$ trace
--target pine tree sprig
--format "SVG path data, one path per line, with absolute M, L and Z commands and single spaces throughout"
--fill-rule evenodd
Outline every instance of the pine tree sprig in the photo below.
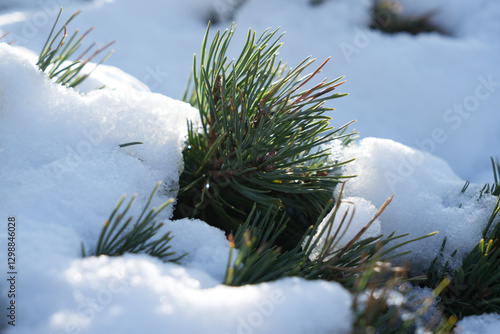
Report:
M 78 37 L 79 32 L 78 28 L 68 39 L 67 26 L 81 11 L 76 11 L 64 24 L 57 32 L 55 32 L 57 24 L 63 11 L 62 6 L 43 47 L 38 59 L 37 66 L 51 78 L 54 78 L 56 82 L 68 87 L 75 87 L 80 84 L 101 64 L 114 52 L 112 51 L 108 52 L 96 65 L 93 70 L 89 73 L 81 75 L 83 68 L 97 56 L 114 44 L 114 41 L 109 43 L 102 47 L 98 47 L 88 58 L 84 59 L 88 53 L 92 51 L 95 42 L 83 52 L 76 60 L 72 61 L 69 59 L 82 45 L 84 39 L 93 29 L 93 27 Z
M 110 216 L 104 224 L 94 251 L 90 255 L 97 256 L 102 255 L 119 256 L 125 253 L 145 253 L 165 261 L 178 263 L 186 254 L 177 257 L 176 252 L 172 251 L 169 243 L 173 237 L 169 231 L 159 238 L 156 236 L 165 223 L 157 223 L 156 218 L 166 207 L 173 203 L 173 199 L 168 200 L 157 208 L 152 208 L 148 211 L 151 201 L 161 182 L 158 182 L 148 200 L 138 219 L 132 225 L 133 217 L 125 218 L 137 195 L 133 196 L 122 212 L 119 212 L 126 197 L 122 196 Z M 81 244 L 83 257 L 87 256 L 83 242 Z
M 183 99 L 199 109 L 201 125 L 188 124 L 188 135 L 184 155 L 184 170 L 180 178 L 179 196 L 174 218 L 186 217 L 199 218 L 228 232 L 243 224 L 256 202 L 259 212 L 266 213 L 269 207 L 282 208 L 281 213 L 290 219 L 282 238 L 286 247 L 293 247 L 307 229 L 316 219 L 328 201 L 332 199 L 334 187 L 348 176 L 341 175 L 340 169 L 347 161 L 332 161 L 330 151 L 320 147 L 337 139 L 347 144 L 355 134 L 346 132 L 348 124 L 335 129 L 330 124 L 330 118 L 324 113 L 332 108 L 325 107 L 324 102 L 347 95 L 333 92 L 343 83 L 342 77 L 313 84 L 313 80 L 327 63 L 328 58 L 310 74 L 303 73 L 315 60 L 307 58 L 294 68 L 287 68 L 277 57 L 281 44 L 278 30 L 267 30 L 260 36 L 249 30 L 245 44 L 238 58 L 229 61 L 226 54 L 235 29 L 217 31 L 209 43 L 210 24 L 204 36 L 200 56 L 193 57 L 193 70 Z

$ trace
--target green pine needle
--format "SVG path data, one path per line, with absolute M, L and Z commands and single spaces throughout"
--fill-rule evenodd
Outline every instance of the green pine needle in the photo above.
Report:
M 144 143 L 142 142 L 128 142 L 130 143 L 119 144 L 119 147 L 122 148 L 135 145 L 140 145 Z

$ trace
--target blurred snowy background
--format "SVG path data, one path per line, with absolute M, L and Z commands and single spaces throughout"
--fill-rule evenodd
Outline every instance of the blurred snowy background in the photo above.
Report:
M 332 125 L 339 126 L 353 119 L 358 120 L 353 127 L 360 132 L 361 137 L 374 137 L 391 139 L 442 157 L 461 178 L 479 182 L 491 181 L 490 156 L 497 156 L 500 139 L 499 107 L 500 103 L 500 6 L 492 0 L 473 1 L 459 0 L 421 1 L 403 0 L 399 10 L 402 17 L 429 16 L 429 21 L 447 34 L 435 32 L 412 35 L 408 33 L 388 34 L 369 29 L 370 25 L 384 26 L 391 16 L 385 12 L 371 15 L 372 0 L 327 0 L 321 1 L 299 0 L 204 0 L 170 1 L 97 0 L 91 1 L 57 0 L 2 0 L 0 4 L 0 31 L 11 31 L 10 39 L 17 39 L 17 44 L 39 52 L 61 5 L 65 7 L 64 17 L 69 17 L 77 8 L 84 11 L 69 29 L 96 27 L 87 40 L 103 43 L 116 39 L 115 54 L 105 63 L 117 67 L 139 79 L 153 91 L 175 98 L 180 98 L 192 64 L 192 54 L 199 51 L 202 36 L 209 19 L 216 20 L 215 28 L 226 29 L 233 21 L 238 25 L 232 49 L 236 52 L 243 41 L 249 27 L 260 33 L 270 26 L 287 33 L 283 39 L 282 57 L 291 67 L 310 55 L 321 61 L 331 55 L 332 59 L 322 74 L 327 77 L 345 76 L 347 81 L 339 90 L 350 93 L 349 97 L 332 101 Z

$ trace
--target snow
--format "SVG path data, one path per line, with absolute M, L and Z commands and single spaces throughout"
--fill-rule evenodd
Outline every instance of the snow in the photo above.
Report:
M 500 330 L 500 314 L 484 314 L 476 316 L 469 316 L 458 322 L 456 332 L 458 334 L 467 334 L 494 333 L 498 333 Z
M 460 194 L 464 183 L 451 169 L 448 164 L 441 159 L 424 152 L 403 145 L 392 140 L 375 138 L 364 138 L 344 151 L 345 160 L 356 157 L 356 162 L 345 166 L 345 175 L 359 175 L 346 183 L 344 196 L 361 196 L 378 208 L 391 196 L 396 195 L 379 219 L 381 234 L 388 235 L 393 232 L 400 234 L 410 233 L 409 238 L 414 238 L 439 230 L 439 234 L 402 247 L 397 251 L 413 250 L 411 257 L 411 271 L 423 275 L 431 262 L 437 255 L 443 239 L 447 238 L 445 254 L 449 254 L 458 249 L 457 256 L 451 258 L 447 255 L 440 259 L 443 263 L 447 261 L 454 267 L 458 265 L 465 252 L 475 246 L 482 237 L 481 234 L 490 216 L 497 199 L 492 196 L 483 196 L 482 200 L 478 200 L 481 185 L 471 184 L 464 194 Z M 364 221 L 368 221 L 367 216 Z
M 274 333 L 282 330 L 288 333 L 301 333 L 312 330 L 316 333 L 325 333 L 334 325 L 340 333 L 349 333 L 349 322 L 336 326 L 329 312 L 334 311 L 346 319 L 350 318 L 350 295 L 339 284 L 290 278 L 282 281 L 238 288 L 224 286 L 202 271 L 195 269 L 188 269 L 172 264 L 165 264 L 144 255 L 126 255 L 115 259 L 104 257 L 75 260 L 61 273 L 46 275 L 50 285 L 60 291 L 61 297 L 41 310 L 37 304 L 31 304 L 24 309 L 27 314 L 36 314 L 37 325 L 32 327 L 20 325 L 12 333 L 112 333 L 116 332 L 131 333 L 158 333 L 159 329 L 163 332 L 188 333 Z M 46 301 L 54 300 L 53 290 L 45 290 L 33 285 L 24 292 L 39 295 Z M 303 317 L 309 320 L 296 324 L 286 322 L 291 313 Z M 301 308 L 293 308 L 286 305 L 301 305 Z M 317 303 L 321 303 L 325 308 L 316 308 Z
M 359 176 L 347 181 L 341 211 L 356 209 L 352 225 L 341 242 L 345 243 L 370 219 L 387 198 L 395 194 L 394 200 L 367 232 L 366 236 L 410 233 L 408 240 L 437 230 L 440 234 L 406 246 L 413 273 L 421 273 L 435 256 L 445 236 L 448 253 L 459 250 L 455 258 L 441 257 L 456 266 L 465 252 L 477 243 L 496 199 L 486 196 L 478 200 L 481 184 L 491 180 L 490 155 L 498 156 L 500 87 L 498 35 L 500 31 L 500 4 L 490 0 L 401 1 L 408 14 L 434 13 L 431 20 L 450 34 L 388 35 L 368 29 L 371 0 L 328 0 L 319 6 L 308 6 L 308 0 L 248 0 L 236 11 L 234 0 L 151 1 L 116 0 L 74 1 L 69 0 L 19 1 L 0 0 L 0 33 L 11 30 L 5 41 L 18 40 L 15 48 L 0 42 L 0 137 L 1 217 L 18 216 L 19 316 L 18 328 L 3 329 L 5 333 L 106 333 L 110 332 L 241 333 L 348 333 L 353 315 L 350 311 L 351 295 L 337 283 L 291 278 L 263 284 L 234 288 L 221 285 L 230 249 L 223 233 L 199 220 L 170 221 L 172 206 L 159 217 L 165 224 L 163 232 L 173 231 L 172 247 L 180 254 L 187 253 L 182 266 L 162 262 L 144 255 L 127 255 L 117 258 L 80 258 L 80 241 L 89 249 L 95 245 L 100 229 L 122 194 L 139 194 L 130 213 L 137 216 L 157 181 L 164 181 L 152 204 L 158 205 L 174 195 L 182 165 L 181 149 L 188 119 L 197 121 L 197 111 L 179 100 L 192 64 L 192 55 L 199 52 L 208 12 L 214 11 L 224 18 L 232 15 L 238 26 L 230 51 L 235 57 L 249 27 L 260 33 L 270 26 L 286 31 L 281 57 L 293 66 L 310 54 L 320 60 L 333 56 L 321 75 L 333 78 L 344 74 L 348 81 L 339 89 L 351 95 L 331 101 L 333 125 L 337 127 L 353 119 L 362 139 L 336 155 L 342 159 L 357 158 L 343 169 L 345 173 Z M 113 56 L 77 92 L 51 83 L 34 65 L 61 4 L 65 9 L 62 21 L 78 9 L 84 10 L 68 29 L 95 27 L 87 42 L 117 40 Z M 467 333 L 497 333 L 500 325 L 498 314 L 464 318 L 458 325 Z M 464 194 L 460 192 L 466 179 L 475 181 Z M 145 143 L 120 149 L 119 144 L 133 141 Z M 5 287 L 2 283 L 1 307 L 5 307 Z M 231 22 L 220 22 L 215 28 L 227 28 Z M 0 232 L 1 246 L 6 238 L 5 229 Z M 0 261 L 7 262 L 3 251 Z
M 355 162 L 343 166 L 343 175 L 357 175 L 346 182 L 340 207 L 334 221 L 331 237 L 347 212 L 347 217 L 339 235 L 345 234 L 339 241 L 337 249 L 351 240 L 364 225 L 369 222 L 386 200 L 394 195 L 393 199 L 380 217 L 376 219 L 363 237 L 387 236 L 394 232 L 398 235 L 409 234 L 403 241 L 418 237 L 438 231 L 437 235 L 398 248 L 397 252 L 412 251 L 410 271 L 414 274 L 425 274 L 431 262 L 439 253 L 442 242 L 446 237 L 446 251 L 438 258 L 442 265 L 448 261 L 453 268 L 459 266 L 465 253 L 476 245 L 482 237 L 482 233 L 498 198 L 484 194 L 479 201 L 481 185 L 471 184 L 464 193 L 461 193 L 464 183 L 443 160 L 426 152 L 415 149 L 389 139 L 371 138 L 364 138 L 339 151 L 340 143 L 332 143 L 332 149 L 337 152 L 333 158 L 344 161 L 356 158 Z M 323 235 L 311 257 L 315 258 L 323 245 L 326 235 Z M 322 221 L 318 235 L 331 216 L 331 213 Z M 345 231 L 346 223 L 352 218 L 351 226 Z M 450 256 L 457 249 L 456 256 Z

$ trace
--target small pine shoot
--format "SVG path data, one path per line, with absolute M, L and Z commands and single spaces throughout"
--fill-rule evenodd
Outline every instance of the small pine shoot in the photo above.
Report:
M 112 45 L 114 41 L 107 44 L 94 50 L 95 42 L 79 55 L 75 61 L 68 60 L 75 52 L 79 50 L 85 37 L 93 30 L 93 27 L 88 30 L 80 36 L 78 28 L 68 39 L 67 30 L 67 26 L 81 11 L 76 11 L 54 35 L 57 24 L 63 11 L 61 8 L 49 35 L 39 56 L 37 66 L 51 78 L 62 85 L 69 87 L 75 87 L 83 82 L 92 72 L 100 64 L 109 58 L 113 51 L 110 51 L 94 68 L 89 74 L 81 74 L 84 67 L 97 56 Z
M 174 200 L 170 199 L 157 208 L 153 208 L 147 211 L 153 197 L 161 183 L 159 182 L 154 189 L 149 198 L 141 214 L 134 224 L 130 225 L 133 219 L 132 215 L 125 220 L 126 215 L 133 203 L 136 196 L 135 194 L 121 213 L 120 209 L 126 196 L 122 196 L 109 218 L 104 224 L 101 233 L 94 251 L 88 255 L 98 256 L 101 255 L 118 256 L 128 253 L 145 253 L 162 260 L 177 263 L 185 254 L 177 257 L 175 252 L 171 251 L 171 247 L 169 243 L 173 237 L 170 232 L 165 234 L 159 238 L 155 238 L 164 224 L 158 223 L 155 219 L 161 211 L 165 209 L 168 205 L 172 204 Z M 88 256 L 87 255 L 82 241 L 82 257 Z
M 199 109 L 201 127 L 189 123 L 186 147 L 183 152 L 185 170 L 181 173 L 177 207 L 174 214 L 176 218 L 188 217 L 201 219 L 228 232 L 235 231 L 243 224 L 256 202 L 259 212 L 267 212 L 269 208 L 279 208 L 289 221 L 283 233 L 282 244 L 292 248 L 331 200 L 336 185 L 349 176 L 341 175 L 340 167 L 350 161 L 334 161 L 325 145 L 336 139 L 348 144 L 353 138 L 353 133 L 346 133 L 346 125 L 334 130 L 325 112 L 332 109 L 324 106 L 324 102 L 347 95 L 333 92 L 343 83 L 342 78 L 324 80 L 311 86 L 312 81 L 325 65 L 327 60 L 309 75 L 303 72 L 315 61 L 308 58 L 290 70 L 276 58 L 281 45 L 277 30 L 264 32 L 259 38 L 250 30 L 243 50 L 237 59 L 229 61 L 226 53 L 234 32 L 232 28 L 223 32 L 217 31 L 209 45 L 208 38 L 210 29 L 209 25 L 202 44 L 201 55 L 194 58 L 192 77 L 183 99 Z

